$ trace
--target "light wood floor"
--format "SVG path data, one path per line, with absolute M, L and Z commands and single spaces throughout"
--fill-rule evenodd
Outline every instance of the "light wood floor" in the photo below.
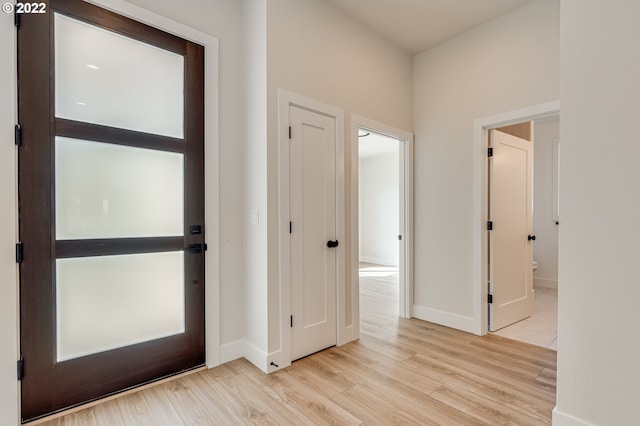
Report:
M 315 424 L 357 425 L 362 424 L 387 425 L 393 424 L 446 425 L 512 424 L 519 425 L 550 424 L 555 400 L 556 351 L 490 335 L 482 338 L 415 319 L 397 319 L 397 285 L 392 285 L 394 277 L 366 274 L 361 279 L 361 337 L 359 341 L 318 353 L 296 362 L 290 367 L 267 376 L 244 360 L 239 360 L 119 398 L 46 423 L 50 426 L 74 425 L 191 425 L 279 424 L 284 425 Z

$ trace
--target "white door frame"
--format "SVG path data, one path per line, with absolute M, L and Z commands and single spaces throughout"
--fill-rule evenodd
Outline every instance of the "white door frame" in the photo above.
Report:
M 354 338 L 359 337 L 359 206 L 359 143 L 358 130 L 363 129 L 397 139 L 401 142 L 400 155 L 402 159 L 400 173 L 400 229 L 403 229 L 400 247 L 400 261 L 401 275 L 399 297 L 399 316 L 405 318 L 412 318 L 413 294 L 413 152 L 413 145 L 414 137 L 412 133 L 354 114 L 351 114 L 351 213 L 350 217 L 351 227 L 351 280 L 352 300 L 354 300 L 353 315 Z
M 474 334 L 485 335 L 488 331 L 488 305 L 487 301 L 488 287 L 488 255 L 487 251 L 488 237 L 486 229 L 488 219 L 488 164 L 487 160 L 488 134 L 489 130 L 509 125 L 560 114 L 560 101 L 554 101 L 532 106 L 487 117 L 476 119 L 474 123 L 474 185 L 473 216 L 474 220 L 473 227 L 473 267 L 476 284 L 474 288 Z
M 278 220 L 280 320 L 280 331 L 281 353 L 279 368 L 283 368 L 291 364 L 291 329 L 290 325 L 291 305 L 290 258 L 289 230 L 290 212 L 289 173 L 290 169 L 289 142 L 289 106 L 294 106 L 331 117 L 335 119 L 336 145 L 336 238 L 340 243 L 336 250 L 336 285 L 337 345 L 341 345 L 351 340 L 351 330 L 346 325 L 345 274 L 346 255 L 345 206 L 344 111 L 340 109 L 300 95 L 278 88 L 278 197 L 279 201 Z

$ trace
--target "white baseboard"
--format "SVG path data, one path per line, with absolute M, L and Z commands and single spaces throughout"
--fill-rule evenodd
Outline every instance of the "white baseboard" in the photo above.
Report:
M 220 350 L 220 364 L 222 364 L 244 357 L 246 352 L 246 343 L 244 339 L 240 339 L 235 341 L 221 345 Z
M 393 259 L 388 259 L 372 257 L 364 256 L 360 256 L 359 261 L 362 263 L 368 263 L 385 266 L 393 266 L 398 267 L 399 265 L 399 260 Z
M 245 341 L 245 352 L 244 357 L 262 371 L 266 373 L 268 369 L 267 368 L 267 352 L 263 351 L 251 343 Z
M 541 278 L 537 277 L 533 277 L 533 286 L 536 287 L 545 288 L 558 289 L 558 280 L 556 279 Z
M 266 374 L 276 371 L 283 367 L 281 360 L 282 354 L 280 350 L 270 353 L 265 352 L 246 340 L 245 343 L 245 351 L 244 358 L 246 359 Z
M 352 341 L 358 340 L 360 336 L 354 336 L 354 332 L 355 328 L 351 325 L 346 327 L 345 326 L 343 333 L 339 333 L 337 341 L 337 346 L 341 346 Z
M 559 411 L 557 405 L 553 408 L 552 417 L 552 422 L 553 426 L 596 426 L 595 424 L 579 419 L 575 417 Z
M 414 317 L 422 320 L 431 322 L 471 333 L 476 334 L 477 325 L 473 317 L 468 317 L 418 305 L 414 305 L 412 312 Z

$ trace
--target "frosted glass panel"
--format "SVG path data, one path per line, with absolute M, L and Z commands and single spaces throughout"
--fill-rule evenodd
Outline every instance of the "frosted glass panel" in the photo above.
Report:
M 180 138 L 183 138 L 184 84 L 184 58 L 179 55 L 55 13 L 55 64 L 56 116 L 75 120 Z
M 183 236 L 183 221 L 184 202 L 183 177 L 184 160 L 183 154 L 65 138 L 56 136 L 56 239 L 115 238 L 165 236 Z
M 61 361 L 185 332 L 183 252 L 158 253 L 63 259 L 56 260 L 57 271 L 56 298 L 57 310 L 57 360 Z

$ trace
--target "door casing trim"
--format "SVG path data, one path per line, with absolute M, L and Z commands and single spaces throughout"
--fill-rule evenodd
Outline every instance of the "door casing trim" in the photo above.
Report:
M 489 130 L 522 122 L 560 114 L 560 100 L 549 102 L 481 118 L 474 120 L 473 132 L 474 150 L 474 158 L 473 217 L 473 276 L 476 283 L 473 287 L 474 312 L 473 319 L 473 334 L 484 335 L 488 333 L 488 305 L 487 301 L 488 287 L 488 254 L 486 249 L 488 241 L 486 226 L 488 218 L 488 166 L 487 162 L 488 134 Z
M 360 128 L 400 140 L 400 155 L 403 160 L 403 166 L 400 170 L 400 180 L 402 199 L 400 209 L 400 223 L 403 239 L 401 245 L 400 267 L 399 316 L 403 318 L 411 318 L 413 314 L 413 155 L 414 134 L 356 114 L 351 114 L 351 125 L 350 134 L 351 144 L 350 149 L 351 155 L 350 206 L 351 242 L 350 246 L 351 286 L 351 294 L 352 300 L 359 301 L 359 181 L 359 141 L 358 132 Z M 353 338 L 359 338 L 359 303 L 354 303 L 352 312 Z
M 345 181 L 344 110 L 283 89 L 278 89 L 278 218 L 279 274 L 280 334 L 281 352 L 278 367 L 268 366 L 269 372 L 289 366 L 291 362 L 291 329 L 289 325 L 289 318 L 291 310 L 289 223 L 290 218 L 289 205 L 290 200 L 289 185 L 289 107 L 294 106 L 331 117 L 335 119 L 336 145 L 336 238 L 342 243 L 337 247 L 336 272 L 336 306 L 337 346 L 352 340 L 351 327 L 346 325 L 345 271 L 347 247 L 345 224 L 346 219 L 345 204 Z

